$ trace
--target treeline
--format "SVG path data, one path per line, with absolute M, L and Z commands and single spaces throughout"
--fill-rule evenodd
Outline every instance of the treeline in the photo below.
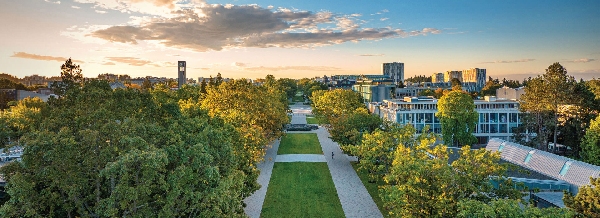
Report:
M 21 161 L 9 163 L 0 169 L 7 183 L 6 191 L 10 197 L 0 208 L 0 217 L 229 217 L 244 217 L 243 200 L 259 188 L 257 163 L 262 161 L 269 142 L 282 134 L 283 125 L 288 122 L 285 88 L 271 76 L 263 86 L 256 86 L 243 79 L 206 86 L 203 92 L 199 86 L 185 86 L 175 92 L 162 83 L 149 90 L 129 89 L 111 89 L 106 81 L 93 80 L 83 81 L 80 68 L 68 61 L 62 67 L 63 86 L 54 87 L 61 97 L 51 99 L 46 103 L 36 99 L 26 99 L 0 114 L 0 138 L 3 144 L 25 147 Z
M 473 150 L 467 145 L 458 151 L 460 157 L 449 165 L 449 149 L 444 145 L 435 145 L 440 138 L 425 127 L 420 134 L 411 124 L 402 126 L 381 120 L 378 116 L 368 113 L 359 94 L 348 90 L 315 91 L 312 96 L 313 112 L 329 130 L 332 139 L 339 143 L 344 151 L 359 158 L 358 170 L 368 173 L 369 182 L 378 184 L 379 195 L 373 197 L 382 199 L 383 205 L 382 212 L 394 217 L 573 217 L 577 215 L 598 216 L 597 207 L 592 205 L 600 195 L 600 185 L 583 187 L 577 196 L 565 195 L 565 204 L 572 209 L 561 209 L 557 208 L 539 209 L 522 200 L 525 187 L 506 178 L 506 172 L 509 166 L 500 162 L 500 153 L 492 153 L 484 149 Z M 442 128 L 447 128 L 443 132 L 453 132 L 456 138 L 444 140 L 457 141 L 460 145 L 472 140 L 472 130 L 464 127 L 466 123 L 473 123 L 473 100 L 460 90 L 453 90 L 439 101 L 450 114 L 464 113 L 464 115 L 446 117 L 440 113 L 440 119 L 444 119 Z M 456 102 L 470 100 L 470 104 Z M 597 184 L 600 180 L 592 180 L 592 184 Z M 491 179 L 495 182 L 498 186 L 492 186 Z

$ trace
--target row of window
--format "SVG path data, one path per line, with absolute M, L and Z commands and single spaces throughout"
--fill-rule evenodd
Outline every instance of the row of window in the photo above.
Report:
M 508 129 L 494 124 L 499 124 L 505 126 L 509 125 L 515 128 L 520 122 L 519 113 L 479 113 L 479 124 L 486 124 L 485 126 L 481 126 L 482 129 L 497 128 L 501 128 Z M 414 123 L 418 124 L 420 123 L 429 124 L 440 123 L 439 118 L 435 117 L 435 113 L 397 113 L 396 116 L 396 122 L 401 124 Z M 490 127 L 494 125 L 496 127 Z

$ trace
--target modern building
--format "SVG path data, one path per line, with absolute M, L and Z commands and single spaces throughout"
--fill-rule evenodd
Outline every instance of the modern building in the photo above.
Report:
M 383 63 L 383 75 L 388 76 L 393 81 L 395 85 L 397 85 L 404 82 L 404 63 L 394 62 L 390 63 Z
M 364 102 L 381 102 L 385 99 L 390 99 L 392 94 L 395 87 L 395 85 L 387 84 L 371 84 L 359 83 L 361 84 L 356 84 L 352 86 L 352 90 L 356 92 L 360 93 L 363 98 Z
M 444 77 L 444 73 L 433 73 L 431 77 L 432 79 L 432 83 L 443 83 L 445 82 Z
M 180 88 L 184 85 L 182 84 L 186 84 L 187 80 L 186 75 L 186 61 L 178 61 L 178 88 Z
M 462 82 L 465 83 L 472 83 L 474 86 L 479 87 L 479 90 L 485 86 L 486 81 L 487 77 L 486 73 L 486 69 L 474 68 L 469 68 L 471 69 L 463 70 L 462 73 Z
M 444 77 L 444 82 L 450 82 L 454 79 L 458 79 L 462 84 L 463 81 L 462 72 L 460 71 L 447 71 L 443 73 Z
M 440 120 L 434 115 L 437 111 L 437 99 L 430 97 L 406 97 L 402 99 L 385 100 L 381 103 L 372 103 L 368 104 L 370 111 L 381 116 L 383 119 L 406 125 L 413 125 L 420 132 L 427 124 L 434 133 L 441 134 L 441 125 Z M 476 110 L 479 114 L 479 119 L 474 134 L 478 140 L 477 144 L 486 144 L 490 138 L 497 138 L 505 140 L 509 140 L 513 135 L 513 130 L 522 123 L 521 122 L 518 108 L 519 104 L 517 101 L 509 100 L 499 100 L 494 97 L 486 96 L 485 100 L 474 100 Z
M 520 100 L 521 95 L 525 94 L 525 89 L 524 87 L 516 88 L 510 88 L 505 86 L 496 90 L 496 97 L 498 98 L 516 100 L 516 101 Z

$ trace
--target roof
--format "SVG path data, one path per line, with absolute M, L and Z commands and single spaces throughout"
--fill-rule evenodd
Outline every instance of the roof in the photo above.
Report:
M 554 154 L 518 144 L 495 138 L 489 140 L 486 149 L 492 151 L 497 151 L 501 152 L 501 159 L 559 180 L 561 180 L 578 187 L 590 184 L 589 178 L 592 177 L 596 178 L 600 177 L 600 167 Z

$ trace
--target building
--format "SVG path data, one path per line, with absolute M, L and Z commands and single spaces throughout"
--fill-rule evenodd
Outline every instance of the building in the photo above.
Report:
M 186 84 L 187 80 L 186 75 L 186 61 L 178 61 L 178 88 L 180 88 L 184 85 L 182 84 Z
M 443 83 L 445 82 L 444 77 L 444 73 L 433 73 L 431 77 L 432 79 L 432 83 Z
M 521 95 L 525 94 L 525 89 L 524 87 L 516 88 L 510 88 L 505 86 L 496 90 L 496 97 L 498 98 L 516 100 L 516 101 L 520 100 Z
M 463 80 L 462 73 L 461 71 L 447 71 L 443 73 L 444 77 L 444 82 L 446 82 L 448 83 L 452 81 L 452 79 L 458 79 L 462 84 Z
M 359 83 L 361 84 L 356 84 L 352 86 L 352 90 L 356 92 L 360 93 L 363 98 L 364 102 L 380 102 L 384 100 L 385 99 L 390 99 L 392 94 L 395 87 L 395 85 L 380 83 L 382 84 L 371 84 Z
M 497 138 L 505 140 L 511 139 L 514 129 L 521 124 L 520 115 L 518 108 L 519 102 L 511 100 L 499 100 L 494 97 L 486 97 L 485 100 L 474 100 L 476 110 L 479 114 L 479 119 L 474 134 L 478 140 L 477 144 L 486 144 L 490 138 Z M 368 105 L 370 111 L 380 115 L 383 119 L 406 125 L 413 125 L 420 132 L 427 124 L 434 133 L 441 134 L 441 124 L 439 120 L 435 115 L 437 111 L 437 99 L 430 97 L 406 97 L 402 99 L 384 100 L 381 104 L 373 103 Z
M 485 85 L 487 77 L 486 74 L 486 69 L 474 68 L 469 68 L 471 69 L 463 70 L 462 73 L 462 83 L 471 83 L 470 85 L 477 87 L 478 87 L 478 90 L 481 90 Z
M 397 85 L 404 82 L 404 63 L 394 62 L 392 63 L 383 63 L 383 75 L 388 76 L 393 81 L 395 85 Z

